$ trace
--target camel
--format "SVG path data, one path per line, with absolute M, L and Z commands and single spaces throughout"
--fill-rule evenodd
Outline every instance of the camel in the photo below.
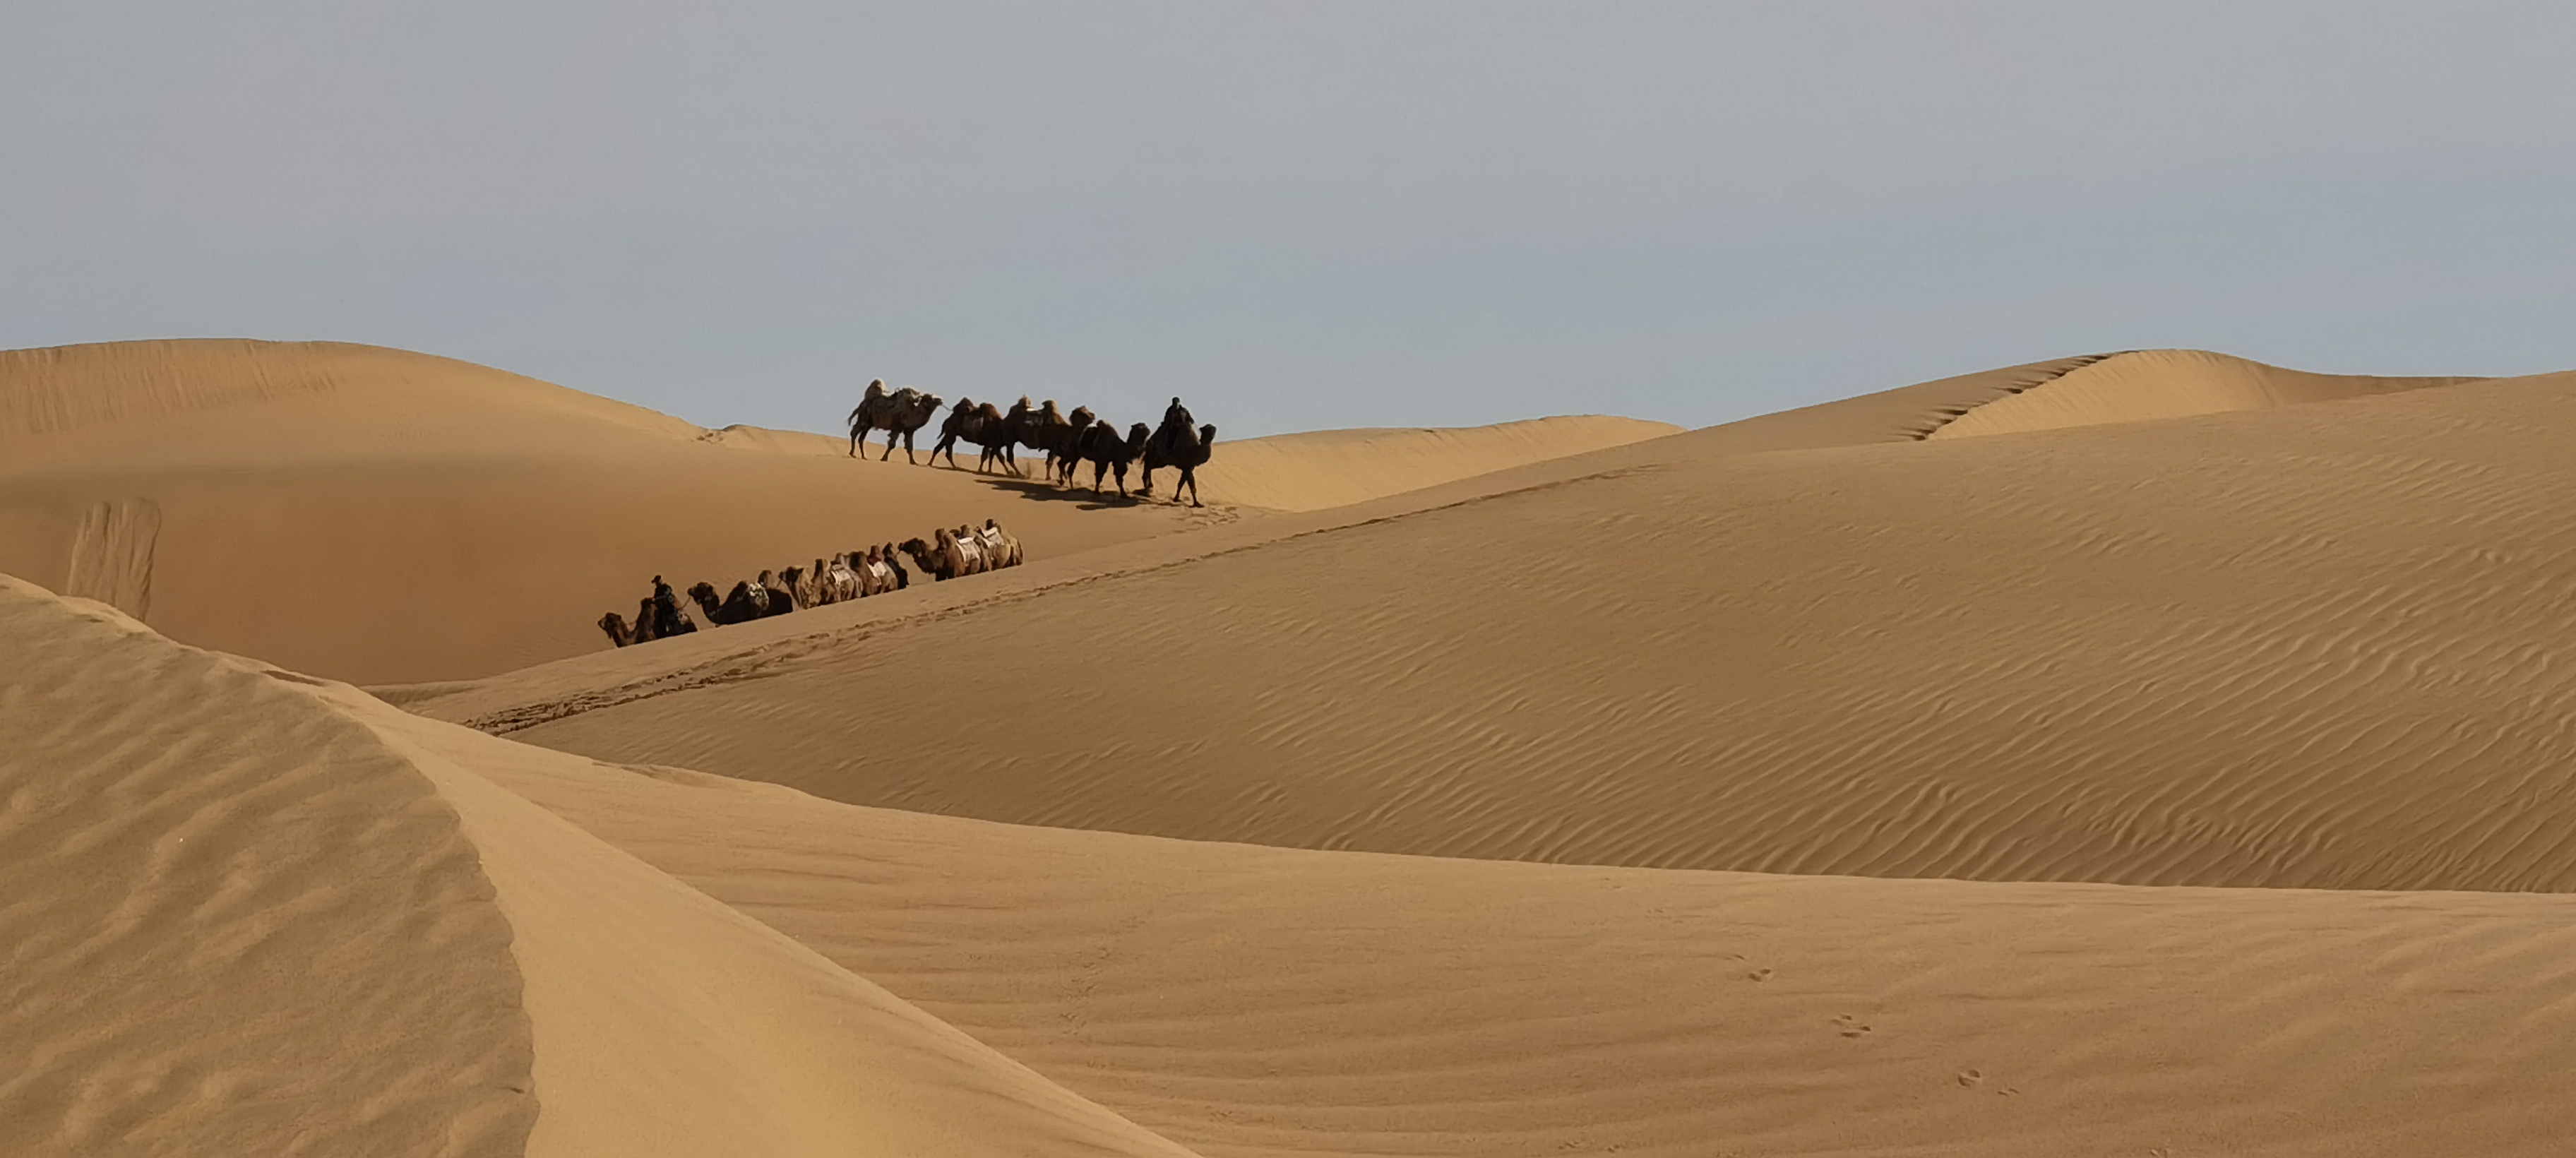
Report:
M 831 565 L 818 556 L 809 571 L 790 567 L 785 576 L 785 582 L 798 608 L 808 609 L 825 605 L 838 601 L 841 597 L 831 575 Z
M 1141 458 L 1143 481 L 1140 494 L 1150 497 L 1154 470 L 1166 467 L 1178 468 L 1180 477 L 1173 487 L 1173 502 L 1179 502 L 1183 488 L 1188 490 L 1192 507 L 1201 506 L 1194 470 L 1209 461 L 1216 432 L 1214 425 L 1201 426 L 1194 433 L 1186 426 L 1167 426 L 1155 432 L 1145 445 Z
M 901 543 L 901 549 L 913 557 L 918 566 L 937 581 L 944 581 L 985 570 L 980 549 L 972 548 L 970 541 L 962 541 L 951 531 L 943 528 L 934 532 L 936 543 L 927 543 L 917 537 Z
M 650 600 L 652 638 L 665 638 L 697 631 L 696 626 L 680 607 L 677 596 L 660 574 L 652 578 L 653 594 Z M 636 630 L 640 632 L 646 628 L 639 620 Z
M 959 561 L 955 572 L 960 575 L 980 574 L 990 570 L 990 562 L 977 539 L 970 530 L 962 526 L 954 531 L 943 529 L 936 533 L 943 547 L 952 552 Z
M 702 582 L 691 587 L 687 593 L 701 608 L 711 622 L 720 625 L 729 625 L 792 612 L 795 608 L 792 596 L 786 591 L 778 588 L 776 577 L 764 570 L 757 580 L 737 583 L 720 604 L 712 585 Z
M 654 594 L 640 600 L 637 615 L 631 627 L 623 617 L 613 611 L 604 614 L 597 624 L 618 647 L 696 632 L 696 624 L 678 608 L 676 597 L 660 575 L 653 577 Z
M 597 624 L 618 648 L 649 641 L 658 637 L 654 628 L 655 615 L 652 598 L 648 596 L 639 602 L 639 610 L 633 627 L 629 628 L 624 618 L 614 611 L 606 612 Z
M 824 572 L 824 583 L 828 592 L 824 602 L 837 602 L 854 600 L 862 597 L 865 593 L 857 570 L 852 564 L 850 555 L 835 554 Z
M 1125 441 L 1119 439 L 1111 422 L 1094 422 L 1084 433 L 1080 449 L 1081 457 L 1091 462 L 1094 469 L 1094 495 L 1103 494 L 1103 479 L 1113 468 L 1122 497 L 1128 494 L 1125 482 L 1129 465 L 1140 456 L 1151 434 L 1143 423 L 1133 423 Z
M 864 553 L 857 568 L 859 592 L 862 597 L 886 593 L 899 589 L 894 569 L 885 556 L 890 550 L 881 553 L 880 548 L 870 547 Z
M 945 421 L 931 455 L 934 466 L 942 454 L 946 455 L 952 469 L 957 467 L 953 448 L 961 440 L 978 445 L 982 452 L 977 469 L 980 474 L 997 461 L 1009 461 L 1011 438 L 1005 431 L 1005 419 L 991 403 L 976 404 L 969 399 L 961 398 Z
M 1069 423 L 1053 399 L 1045 400 L 1034 412 L 1028 409 L 1028 399 L 1024 396 L 1011 414 L 1018 416 L 1015 425 L 1011 416 L 1005 415 L 1018 448 L 1047 453 L 1049 464 Z
M 908 462 L 918 463 L 914 456 L 914 434 L 930 422 L 943 403 L 941 397 L 906 387 L 886 393 L 881 380 L 874 380 L 857 408 L 847 418 L 850 434 L 850 456 L 855 457 L 867 433 L 874 430 L 887 430 L 888 439 L 880 460 L 887 460 L 899 437 L 906 449 Z
M 1080 448 L 1085 432 L 1097 421 L 1090 408 L 1077 406 L 1068 418 L 1064 427 L 1052 433 L 1053 443 L 1047 448 L 1049 474 L 1061 487 L 1070 488 L 1074 485 L 1074 472 L 1081 460 Z
M 923 540 L 916 537 L 900 543 L 899 549 L 912 557 L 917 566 L 936 581 L 944 581 L 955 576 L 955 561 L 944 551 L 934 552 L 934 548 Z
M 1020 542 L 999 528 L 997 522 L 988 518 L 983 528 L 971 532 L 982 547 L 988 561 L 988 570 L 1019 565 L 1024 560 Z

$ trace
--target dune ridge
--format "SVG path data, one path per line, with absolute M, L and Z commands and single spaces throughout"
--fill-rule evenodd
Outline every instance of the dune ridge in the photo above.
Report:
M 0 677 L 0 781 L 13 805 L 0 849 L 12 966 L 0 1037 L 34 1065 L 0 1085 L 0 1128 L 13 1153 L 704 1155 L 1189 1153 L 1058 1087 L 877 987 L 488 782 L 481 768 L 510 762 L 515 745 L 403 714 L 344 686 L 168 643 L 124 617 L 0 576 L 0 645 L 24 662 Z
M 170 646 L 103 605 L 70 603 L 0 575 L 0 796 L 9 802 L 0 824 L 0 1056 L 0 1150 L 21 1155 L 136 1153 L 516 1155 L 538 1111 L 530 1090 L 531 1039 L 510 954 L 511 935 L 453 813 L 439 805 L 430 784 L 347 721 L 311 709 L 305 697 L 255 664 Z
M 2278 407 L 2485 381 L 2469 377 L 2380 377 L 2307 373 L 2206 351 L 2169 349 L 2126 352 L 2089 361 L 2037 384 L 1983 401 L 1924 434 L 1925 439 L 1947 439 L 2131 422 Z
M 2058 430 L 2019 439 L 1906 440 L 1741 454 L 1717 430 L 1675 436 L 1342 512 L 1272 539 L 1253 527 L 1209 534 L 1226 549 L 1183 558 L 1151 543 L 1103 552 L 1128 564 L 1027 597 L 867 625 L 864 647 L 811 639 L 646 700 L 577 702 L 608 668 L 535 671 L 501 699 L 573 708 L 513 736 L 615 762 L 669 764 L 782 783 L 844 802 L 1028 824 L 1291 846 L 1637 866 L 1906 877 L 2348 889 L 2569 890 L 2576 721 L 2554 649 L 2576 621 L 2576 541 L 2546 515 L 2576 496 L 2576 479 L 2550 433 L 2576 417 L 2576 377 L 2552 374 L 2255 411 Z M 964 701 L 991 704 L 969 746 L 870 721 L 936 718 Z M 1121 659 L 1089 669 L 952 663 L 1007 648 Z M 513 709 L 469 691 L 421 710 L 489 720 Z M 1260 680 L 1214 679 L 1243 654 L 1261 656 Z M 865 689 L 869 720 L 840 710 L 851 689 Z

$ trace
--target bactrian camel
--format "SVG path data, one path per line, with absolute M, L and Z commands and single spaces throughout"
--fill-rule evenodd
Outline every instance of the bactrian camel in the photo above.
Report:
M 944 402 L 939 396 L 904 387 L 888 394 L 881 379 L 870 383 L 860 403 L 847 418 L 850 437 L 850 455 L 854 458 L 867 433 L 876 430 L 888 431 L 886 446 L 880 461 L 888 459 L 899 438 L 906 449 L 908 462 L 917 462 L 914 456 L 914 434 L 931 422 Z

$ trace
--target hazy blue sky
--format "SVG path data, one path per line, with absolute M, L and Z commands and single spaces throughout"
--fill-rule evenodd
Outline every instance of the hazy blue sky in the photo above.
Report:
M 1235 435 L 1330 426 L 1476 422 L 1597 410 L 1700 424 L 1972 369 L 2102 349 L 2188 344 L 2324 371 L 2506 373 L 2576 366 L 2576 5 L 2447 3 L 1067 4 L 15 3 L 0 11 L 0 347 L 188 334 L 331 338 L 404 346 L 490 363 L 713 423 L 829 428 L 870 375 L 949 394 L 1090 401 L 1118 420 L 1149 419 L 1172 392 Z

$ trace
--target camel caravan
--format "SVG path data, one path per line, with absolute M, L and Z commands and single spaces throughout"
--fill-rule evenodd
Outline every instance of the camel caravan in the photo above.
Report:
M 1209 460 L 1217 428 L 1197 425 L 1178 397 L 1173 398 L 1158 428 L 1135 422 L 1122 437 L 1113 422 L 1099 418 L 1087 407 L 1077 407 L 1066 416 L 1051 398 L 1035 406 L 1024 395 L 1006 411 L 961 397 L 947 413 L 929 458 L 935 466 L 944 455 L 950 467 L 958 468 L 954 449 L 962 441 L 980 448 L 978 473 L 999 467 L 1024 478 L 1017 459 L 1020 449 L 1044 453 L 1048 480 L 1070 490 L 1082 463 L 1092 466 L 1094 495 L 1105 494 L 1105 480 L 1113 475 L 1122 497 L 1126 497 L 1129 467 L 1138 466 L 1143 476 L 1139 494 L 1151 498 L 1154 471 L 1170 467 L 1180 472 L 1171 497 L 1177 503 L 1186 489 L 1192 507 L 1200 506 L 1195 470 Z M 889 459 L 898 439 L 915 465 L 914 434 L 927 426 L 943 405 L 943 398 L 907 387 L 888 392 L 882 379 L 870 382 L 858 406 L 849 414 L 850 456 L 856 457 L 869 434 L 885 430 L 887 437 L 880 461 Z
M 938 528 L 930 540 L 915 538 L 813 560 L 811 568 L 791 566 L 779 571 L 762 570 L 755 578 L 738 582 L 720 601 L 712 584 L 700 581 L 685 592 L 711 625 L 724 626 L 908 588 L 912 576 L 901 560 L 908 555 L 917 569 L 939 581 L 1020 565 L 1024 558 L 1021 543 L 988 518 L 982 527 Z M 632 624 L 614 610 L 603 615 L 597 624 L 618 648 L 696 631 L 697 626 L 669 584 L 657 575 Z

